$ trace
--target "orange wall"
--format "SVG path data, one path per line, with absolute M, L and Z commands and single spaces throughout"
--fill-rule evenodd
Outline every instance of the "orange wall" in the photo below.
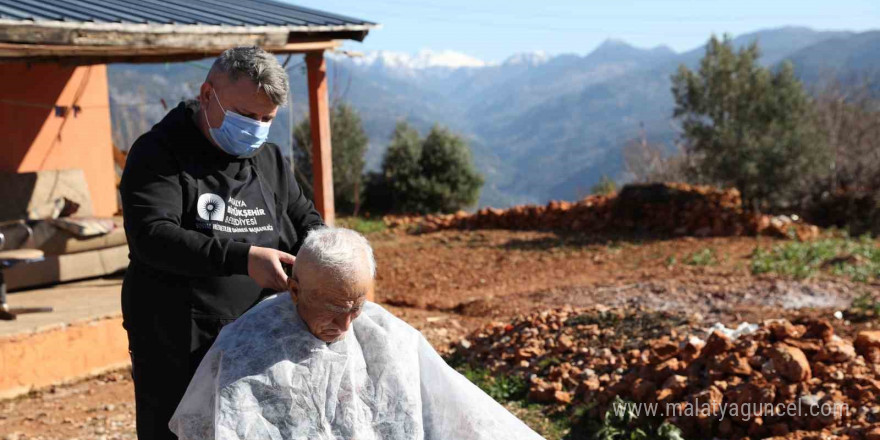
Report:
M 68 382 L 126 366 L 130 364 L 127 335 L 123 329 L 121 316 L 59 327 L 41 332 L 20 334 L 0 337 L 0 388 L 0 399 L 15 397 L 49 385 Z
M 49 63 L 0 63 L 0 135 L 4 141 L 0 145 L 0 171 L 19 172 L 73 168 L 83 168 L 92 198 L 95 216 L 110 216 L 117 212 L 117 201 L 115 183 L 115 171 L 112 153 L 111 125 L 106 65 L 100 65 L 75 67 Z M 82 109 L 77 115 L 70 109 L 67 116 L 56 116 L 54 105 L 72 107 L 75 102 Z

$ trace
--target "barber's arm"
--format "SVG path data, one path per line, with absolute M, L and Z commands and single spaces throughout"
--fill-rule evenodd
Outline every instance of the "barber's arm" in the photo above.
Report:
M 155 268 L 172 273 L 190 276 L 219 276 L 236 274 L 249 275 L 263 287 L 286 287 L 283 271 L 280 276 L 265 268 L 277 265 L 280 273 L 280 261 L 292 262 L 292 256 L 276 250 L 256 247 L 229 239 L 211 237 L 181 227 L 182 205 L 183 200 L 179 169 L 177 163 L 168 151 L 154 139 L 144 135 L 132 148 L 128 157 L 120 188 L 126 229 L 130 249 L 136 258 Z

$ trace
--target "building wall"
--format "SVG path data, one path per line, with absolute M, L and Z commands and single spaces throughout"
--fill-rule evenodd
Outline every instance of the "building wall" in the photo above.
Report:
M 0 172 L 26 172 L 57 169 L 79 168 L 84 171 L 92 198 L 95 216 L 110 216 L 117 212 L 116 178 L 114 165 L 106 65 L 100 65 L 75 67 L 49 63 L 0 63 L 0 134 L 3 140 L 0 157 Z M 67 107 L 67 113 L 56 113 L 55 105 Z M 81 109 L 77 112 L 72 109 L 75 104 Z
M 32 390 L 44 388 L 50 385 L 67 383 L 106 372 L 130 366 L 127 335 L 122 326 L 122 318 L 118 316 L 64 325 L 50 326 L 40 330 L 0 336 L 0 369 L 3 373 L 0 377 L 0 399 L 12 398 L 26 394 Z

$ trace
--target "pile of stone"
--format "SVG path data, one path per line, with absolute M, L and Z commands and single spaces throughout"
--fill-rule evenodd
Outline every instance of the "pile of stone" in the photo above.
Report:
M 757 332 L 733 340 L 719 332 L 712 333 L 705 341 L 668 338 L 652 341 L 629 366 L 633 370 L 594 397 L 603 403 L 617 395 L 642 403 L 658 403 L 673 414 L 665 414 L 688 435 L 711 434 L 719 438 L 761 438 L 787 435 L 792 432 L 829 430 L 833 433 L 849 435 L 855 438 L 870 430 L 880 432 L 880 331 L 866 331 L 859 334 L 854 343 L 836 336 L 828 321 L 818 320 L 800 326 L 784 321 L 766 322 Z M 582 397 L 590 398 L 586 389 Z
M 774 217 L 746 212 L 743 208 L 739 192 L 735 189 L 720 190 L 712 187 L 670 183 L 657 184 L 627 185 L 618 195 L 593 195 L 576 202 L 552 201 L 545 206 L 523 205 L 505 209 L 484 208 L 472 214 L 462 211 L 446 215 L 410 216 L 385 216 L 385 223 L 390 227 L 401 227 L 424 233 L 448 229 L 565 230 L 583 232 L 634 231 L 668 235 L 731 236 L 765 234 L 786 238 L 795 237 L 804 240 L 818 236 L 818 228 L 804 223 L 795 217 L 781 216 Z
M 470 363 L 483 366 L 496 373 L 513 374 L 529 380 L 529 400 L 557 405 L 589 405 L 591 417 L 600 417 L 617 395 L 628 401 L 656 405 L 657 415 L 679 426 L 688 438 L 809 438 L 813 435 L 833 435 L 851 439 L 880 440 L 880 331 L 861 331 L 853 341 L 837 336 L 827 320 L 811 320 L 796 324 L 782 320 L 766 321 L 753 332 L 733 338 L 718 330 L 707 336 L 687 322 L 670 318 L 670 326 L 647 322 L 646 327 L 667 333 L 661 336 L 619 331 L 639 315 L 617 310 L 575 309 L 566 308 L 519 317 L 509 324 L 497 323 L 483 327 L 455 348 Z
M 475 331 L 453 348 L 453 353 L 468 364 L 485 368 L 494 373 L 509 374 L 529 379 L 529 399 L 541 403 L 567 404 L 578 398 L 582 401 L 585 389 L 595 391 L 604 389 L 621 380 L 623 376 L 618 369 L 627 367 L 632 360 L 627 356 L 645 341 L 668 334 L 679 334 L 691 325 L 693 321 L 672 312 L 612 309 L 600 305 L 589 308 L 564 307 L 516 317 L 509 323 L 493 322 Z

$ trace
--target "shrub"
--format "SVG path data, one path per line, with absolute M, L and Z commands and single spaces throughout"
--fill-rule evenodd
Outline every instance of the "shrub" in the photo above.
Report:
M 474 167 L 469 147 L 463 138 L 445 128 L 435 126 L 424 139 L 420 138 L 418 132 L 402 121 L 396 127 L 383 160 L 381 172 L 368 175 L 366 197 L 370 212 L 420 213 L 450 213 L 474 205 L 478 199 L 483 180 Z
M 811 277 L 823 271 L 840 276 L 846 276 L 856 281 L 870 281 L 880 276 L 880 249 L 875 241 L 866 235 L 858 239 L 845 238 L 831 238 L 810 242 L 789 242 L 775 246 L 771 249 L 756 248 L 752 253 L 751 270 L 754 274 L 771 273 L 785 275 L 800 279 Z
M 713 249 L 709 248 L 704 248 L 700 250 L 691 254 L 686 261 L 686 264 L 694 266 L 705 266 L 714 265 L 718 263 L 716 255 Z
M 656 417 L 650 417 L 641 412 L 635 403 L 626 401 L 619 397 L 615 397 L 602 419 L 598 420 L 588 419 L 588 411 L 571 430 L 570 440 L 632 440 L 684 440 L 679 428 Z
M 601 180 L 591 187 L 591 194 L 596 195 L 609 195 L 613 194 L 617 192 L 617 187 L 615 181 L 604 175 L 599 179 Z

